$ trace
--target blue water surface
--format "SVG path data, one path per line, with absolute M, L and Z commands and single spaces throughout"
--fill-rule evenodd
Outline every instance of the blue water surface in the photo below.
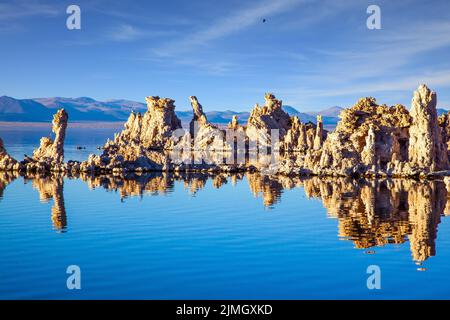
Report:
M 255 182 L 255 176 L 244 175 L 236 179 L 226 178 L 226 182 L 218 186 L 212 177 L 205 178 L 199 189 L 194 188 L 195 179 L 178 179 L 158 174 L 143 190 L 138 186 L 105 187 L 93 180 L 73 178 L 47 179 L 16 177 L 12 179 L 2 175 L 0 182 L 0 299 L 336 299 L 450 299 L 450 293 L 450 224 L 441 211 L 432 219 L 427 218 L 426 208 L 417 203 L 424 224 L 398 223 L 393 220 L 412 221 L 412 201 L 405 217 L 389 216 L 389 212 L 375 210 L 377 225 L 354 233 L 356 239 L 367 239 L 386 229 L 405 230 L 401 243 L 391 243 L 361 247 L 356 240 L 340 231 L 347 222 L 364 221 L 371 213 L 363 209 L 351 209 L 352 219 L 346 209 L 330 205 L 325 198 L 311 196 L 304 186 L 274 187 L 274 183 Z M 81 270 L 81 290 L 69 290 L 66 285 L 68 265 L 78 265 Z M 375 264 L 381 268 L 381 290 L 368 290 L 366 268 Z M 426 255 L 423 261 L 414 261 L 413 252 L 422 252 Z M 420 241 L 412 246 L 409 236 Z

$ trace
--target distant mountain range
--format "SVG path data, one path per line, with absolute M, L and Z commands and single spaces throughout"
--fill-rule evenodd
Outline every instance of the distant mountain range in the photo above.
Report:
M 56 109 L 65 108 L 69 115 L 71 121 L 83 122 L 84 121 L 119 122 L 126 121 L 131 111 L 144 112 L 148 109 L 145 103 L 121 99 L 117 99 L 104 101 L 98 101 L 88 97 L 70 98 L 59 97 L 26 99 L 17 99 L 6 96 L 0 96 L 0 121 L 19 122 L 46 122 L 51 121 Z M 295 115 L 299 117 L 302 122 L 315 122 L 318 114 L 322 115 L 324 124 L 332 126 L 339 121 L 338 117 L 343 108 L 335 106 L 322 110 L 314 112 L 301 112 L 291 106 L 286 105 L 282 108 L 291 116 Z M 210 122 L 218 124 L 228 124 L 231 120 L 233 115 L 237 115 L 240 123 L 242 124 L 246 122 L 251 112 L 239 112 L 227 110 L 225 111 L 207 111 L 206 114 Z M 192 111 L 176 111 L 177 115 L 184 124 L 192 120 Z M 450 111 L 440 108 L 437 110 L 439 115 Z
M 88 97 L 70 98 L 59 97 L 27 99 L 16 99 L 3 95 L 0 99 L 0 121 L 31 122 L 44 122 L 51 121 L 53 115 L 56 109 L 65 108 L 69 115 L 71 121 L 101 121 L 105 122 L 114 121 L 124 121 L 128 118 L 131 111 L 141 112 L 145 112 L 147 108 L 146 104 L 128 100 L 119 99 L 104 101 L 98 101 Z M 343 108 L 337 107 L 333 107 L 317 112 L 300 112 L 292 106 L 283 106 L 283 109 L 292 116 L 296 115 L 300 118 L 302 122 L 315 122 L 317 113 L 323 116 L 324 124 L 332 125 L 337 123 L 339 114 Z M 238 112 L 228 110 L 224 111 L 210 111 L 206 112 L 209 121 L 218 124 L 226 124 L 230 122 L 233 115 L 237 115 L 240 123 L 245 123 L 250 115 L 250 112 Z M 192 111 L 176 111 L 177 115 L 183 123 L 189 122 L 192 118 Z

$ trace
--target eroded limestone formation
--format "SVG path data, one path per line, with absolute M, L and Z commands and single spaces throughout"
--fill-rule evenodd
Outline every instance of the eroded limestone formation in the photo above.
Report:
M 198 151 L 207 150 L 211 152 L 217 152 L 228 151 L 232 148 L 225 141 L 225 131 L 220 129 L 216 126 L 208 122 L 206 115 L 204 114 L 202 105 L 199 103 L 197 97 L 193 96 L 189 97 L 193 111 L 193 117 L 190 123 L 190 138 L 193 139 L 193 150 Z M 182 146 L 185 148 L 187 146 Z
M 389 106 L 378 104 L 375 99 L 370 97 L 359 100 L 356 105 L 343 111 L 340 116 L 341 119 L 334 131 L 328 134 L 322 143 L 316 134 L 312 147 L 308 134 L 300 136 L 299 132 L 303 132 L 297 121 L 293 121 L 292 126 L 284 141 L 286 148 L 292 148 L 293 142 L 301 140 L 301 144 L 307 146 L 302 153 L 298 154 L 287 153 L 284 158 L 276 167 L 277 172 L 287 174 L 303 174 L 345 176 L 418 177 L 432 177 L 450 174 L 448 150 L 449 142 L 449 126 L 448 115 L 444 115 L 438 119 L 436 111 L 436 94 L 423 84 L 413 95 L 411 113 L 402 105 Z M 318 129 L 316 133 L 320 131 L 321 126 L 318 120 Z
M 265 103 L 262 107 L 256 104 L 251 113 L 247 123 L 246 134 L 250 142 L 255 146 L 258 144 L 262 146 L 268 147 L 278 142 L 278 140 L 283 139 L 290 126 L 290 117 L 282 108 L 282 102 L 275 97 L 272 93 L 267 93 L 265 96 Z
M 189 97 L 194 114 L 188 129 L 183 129 L 175 111 L 174 100 L 155 96 L 145 98 L 149 109 L 143 114 L 132 112 L 122 131 L 104 145 L 102 155 L 92 155 L 82 163 L 71 161 L 63 164 L 63 145 L 68 116 L 62 109 L 55 116 L 53 127 L 56 139 L 42 138 L 40 147 L 34 152 L 33 157 L 18 163 L 8 156 L 4 148 L 0 148 L 0 170 L 51 171 L 91 172 L 96 174 L 156 171 L 204 171 L 217 172 L 260 171 L 266 174 L 336 176 L 412 177 L 431 178 L 450 175 L 449 158 L 450 123 L 448 114 L 437 118 L 436 105 L 436 94 L 422 84 L 414 94 L 410 113 L 403 105 L 388 106 L 379 104 L 371 97 L 361 99 L 353 106 L 341 112 L 339 123 L 331 133 L 324 130 L 322 118 L 319 114 L 316 123 L 304 123 L 296 116 L 290 117 L 282 108 L 282 102 L 270 93 L 266 94 L 264 106 L 255 105 L 245 126 L 241 126 L 235 116 L 226 129 L 209 122 L 199 101 L 195 96 Z
M 313 149 L 316 150 L 320 150 L 322 147 L 322 145 L 324 137 L 324 133 L 323 126 L 322 117 L 323 116 L 319 115 L 317 117 L 317 125 L 314 138 Z
M 306 123 L 302 123 L 298 117 L 296 116 L 291 117 L 290 122 L 290 127 L 285 136 L 284 137 L 283 142 L 281 146 L 281 150 L 287 153 L 292 152 L 298 152 L 305 153 L 309 150 L 318 150 L 321 148 L 323 140 L 326 138 L 328 132 L 323 129 L 322 119 L 320 115 L 316 118 L 318 119 L 317 124 L 310 122 Z
M 415 90 L 410 112 L 412 119 L 412 123 L 409 129 L 409 161 L 411 166 L 415 166 L 425 171 L 436 171 L 448 169 L 448 158 L 447 149 L 442 139 L 441 129 L 438 124 L 438 120 L 436 108 L 437 100 L 436 93 L 431 91 L 428 87 L 422 84 L 416 92 Z
M 311 164 L 305 163 L 313 173 L 332 175 L 349 175 L 378 172 L 389 172 L 395 164 L 398 158 L 407 162 L 407 153 L 408 129 L 411 120 L 407 110 L 402 104 L 391 107 L 377 104 L 375 98 L 366 98 L 358 101 L 356 105 L 343 111 L 340 116 L 341 120 L 334 131 L 330 133 L 324 143 L 320 153 L 317 157 L 318 162 Z
M 157 96 L 150 96 L 146 98 L 148 110 L 143 114 L 133 112 L 125 124 L 123 130 L 119 134 L 115 135 L 114 140 L 108 140 L 103 148 L 103 153 L 100 155 L 90 155 L 87 161 L 83 162 L 80 166 L 80 171 L 89 172 L 103 170 L 120 172 L 124 171 L 147 170 L 163 170 L 168 157 L 163 151 L 173 149 L 173 131 L 182 129 L 181 122 L 175 114 L 175 109 L 174 100 L 167 98 L 161 98 Z
M 34 161 L 42 163 L 43 162 L 55 166 L 62 165 L 64 161 L 64 142 L 68 120 L 68 114 L 64 109 L 60 109 L 53 117 L 52 127 L 52 131 L 55 135 L 55 139 L 53 141 L 51 138 L 45 137 L 41 138 L 39 148 L 34 151 L 32 158 Z
M 233 115 L 231 122 L 228 124 L 227 128 L 230 129 L 236 130 L 236 129 L 240 128 L 240 125 L 239 124 L 237 115 Z
M 64 171 L 68 171 L 70 168 L 67 163 L 64 163 L 64 143 L 67 125 L 68 125 L 68 114 L 64 109 L 60 109 L 53 117 L 52 126 L 52 132 L 56 135 L 54 139 L 47 137 L 41 138 L 40 145 L 33 153 L 32 157 L 25 156 L 24 160 L 20 162 L 15 160 L 7 154 L 4 148 L 3 143 L 0 138 L 0 171 L 6 171 L 13 170 L 19 172 L 34 172 L 47 173 L 53 171 L 63 172 Z
M 150 96 L 146 98 L 148 110 L 142 115 L 139 113 L 132 113 L 126 123 L 123 131 L 115 137 L 111 144 L 120 147 L 127 144 L 140 145 L 147 149 L 162 150 L 171 148 L 171 139 L 173 130 L 182 129 L 181 122 L 175 114 L 175 109 L 174 100 L 167 98 L 161 98 L 157 96 Z

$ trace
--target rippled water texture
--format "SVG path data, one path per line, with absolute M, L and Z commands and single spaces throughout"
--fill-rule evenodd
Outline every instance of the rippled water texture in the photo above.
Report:
M 425 298 L 450 299 L 449 279 L 450 251 L 449 234 L 450 226 L 445 214 L 450 214 L 450 203 L 444 183 L 404 180 L 370 181 L 366 180 L 271 177 L 252 174 L 207 176 L 198 174 L 176 175 L 158 173 L 140 176 L 132 175 L 124 179 L 111 176 L 90 177 L 36 176 L 22 177 L 0 172 L 0 298 L 64 299 L 107 298 L 169 299 L 222 298 L 230 299 L 365 298 L 373 299 L 396 298 Z M 66 288 L 66 267 L 74 264 L 81 267 L 82 290 L 72 292 Z M 368 265 L 378 265 L 381 269 L 381 290 L 367 290 Z M 26 149 L 18 143 L 15 147 L 17 153 Z M 11 139 L 5 139 L 7 148 L 15 143 Z M 74 143 L 67 146 L 75 155 Z M 87 147 L 93 149 L 96 142 Z

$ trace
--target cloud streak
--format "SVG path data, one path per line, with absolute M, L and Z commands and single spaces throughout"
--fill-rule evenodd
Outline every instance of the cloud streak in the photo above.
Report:
M 223 18 L 200 30 L 184 36 L 183 39 L 174 41 L 166 44 L 154 50 L 154 53 L 160 56 L 169 56 L 189 51 L 198 46 L 204 46 L 210 42 L 238 32 L 255 24 L 261 22 L 261 19 L 269 15 L 275 15 L 286 11 L 306 1 L 304 0 L 281 0 L 275 1 L 271 0 L 262 2 L 255 6 L 242 8 L 230 15 Z
M 122 42 L 136 41 L 137 40 L 150 37 L 157 37 L 166 36 L 174 33 L 170 31 L 158 30 L 152 31 L 144 30 L 132 25 L 124 23 L 122 23 L 113 27 L 108 33 L 106 37 L 108 40 Z
M 6 21 L 15 20 L 26 17 L 39 15 L 46 16 L 55 16 L 62 13 L 62 12 L 53 6 L 47 4 L 39 1 L 29 0 L 31 1 L 13 1 L 9 3 L 0 3 L 0 21 Z
M 450 63 L 440 60 L 435 61 L 432 68 L 427 60 L 432 59 L 434 51 L 447 50 L 450 46 L 450 22 L 446 21 L 421 22 L 414 26 L 408 25 L 388 31 L 381 31 L 373 37 L 367 37 L 344 48 L 333 50 L 315 50 L 321 63 L 307 68 L 303 73 L 289 77 L 291 83 L 283 87 L 279 87 L 276 91 L 287 96 L 291 103 L 298 103 L 303 104 L 307 101 L 330 100 L 345 97 L 365 96 L 383 93 L 388 96 L 401 93 L 405 95 L 422 83 L 427 83 L 430 87 L 450 88 Z

